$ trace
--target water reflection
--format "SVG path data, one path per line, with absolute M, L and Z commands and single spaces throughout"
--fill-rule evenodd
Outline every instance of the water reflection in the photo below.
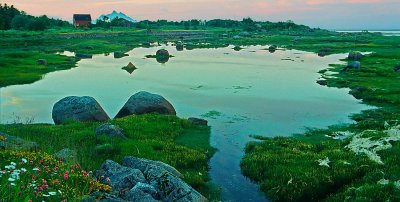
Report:
M 348 94 L 348 89 L 337 89 L 320 86 L 316 82 L 320 76 L 317 72 L 330 64 L 339 63 L 346 55 L 329 55 L 321 59 L 316 54 L 293 50 L 278 51 L 267 55 L 268 47 L 262 46 L 245 47 L 247 51 L 233 51 L 233 46 L 216 49 L 197 49 L 190 51 L 178 51 L 172 46 L 162 46 L 175 56 L 174 60 L 158 60 L 143 59 L 143 56 L 154 54 L 160 47 L 138 48 L 128 52 L 129 56 L 117 59 L 112 56 L 97 55 L 91 60 L 82 60 L 78 62 L 78 68 L 50 73 L 41 80 L 32 84 L 12 86 L 1 88 L 0 112 L 0 120 L 4 123 L 13 121 L 12 114 L 24 117 L 34 116 L 36 122 L 52 123 L 51 110 L 55 102 L 66 96 L 75 95 L 89 95 L 97 99 L 110 117 L 114 117 L 129 97 L 135 93 L 143 90 L 162 95 L 172 103 L 180 117 L 199 117 L 217 112 L 219 116 L 211 116 L 207 118 L 211 127 L 211 144 L 219 150 L 210 161 L 210 174 L 214 183 L 222 187 L 223 201 L 266 201 L 265 197 L 258 191 L 257 186 L 240 173 L 240 162 L 246 142 L 253 140 L 248 135 L 255 134 L 267 137 L 284 136 L 304 131 L 304 127 L 325 127 L 334 123 L 349 123 L 348 115 L 369 108 Z M 135 78 L 120 69 L 130 62 L 141 68 L 135 70 Z M 293 61 L 282 61 L 281 58 L 295 58 Z M 168 68 L 164 68 L 159 62 L 164 63 L 168 61 Z

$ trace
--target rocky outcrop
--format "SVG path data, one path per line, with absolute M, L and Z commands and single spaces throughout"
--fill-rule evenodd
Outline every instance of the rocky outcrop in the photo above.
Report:
M 110 119 L 98 102 L 94 98 L 87 96 L 80 97 L 74 96 L 70 96 L 65 98 L 64 98 L 59 101 L 53 106 L 52 115 L 55 124 L 61 124 L 65 122 L 70 120 L 83 122 L 94 121 L 106 121 Z
M 191 117 L 187 119 L 193 124 L 196 125 L 201 125 L 206 126 L 208 125 L 208 121 L 207 120 L 193 117 Z
M 322 86 L 326 86 L 327 84 L 327 80 L 326 80 L 320 79 L 322 80 L 318 80 L 317 83 Z
M 38 151 L 40 148 L 39 144 L 38 144 L 35 142 L 28 141 L 21 139 L 21 138 L 5 134 L 5 133 L 0 132 L 0 149 L 12 150 L 27 151 Z
M 111 124 L 112 123 L 105 123 L 105 124 L 98 126 L 95 131 L 97 137 L 100 136 L 106 136 L 110 138 L 118 138 L 127 139 L 122 128 L 119 127 Z
M 165 163 L 158 161 L 149 160 L 141 158 L 131 157 L 125 157 L 123 160 L 123 165 L 129 167 L 136 168 L 142 171 L 144 173 L 148 165 L 152 165 L 157 166 L 166 171 L 177 177 L 182 178 L 183 178 L 183 175 L 177 170 L 173 167 Z
M 165 163 L 132 157 L 125 157 L 123 164 L 121 165 L 113 161 L 108 160 L 102 165 L 100 169 L 95 172 L 95 177 L 102 182 L 113 187 L 113 193 L 106 195 L 105 200 L 118 201 L 146 201 L 151 202 L 158 201 L 173 202 L 171 201 L 190 202 L 204 202 L 208 201 L 207 199 L 170 171 L 180 173 L 175 169 Z
M 159 95 L 150 93 L 148 92 L 143 91 L 138 93 L 137 93 L 130 97 L 129 99 L 118 113 L 115 118 L 120 118 L 134 114 L 137 115 L 149 113 L 154 113 L 165 114 L 176 115 L 176 112 L 173 106 L 163 97 Z
M 363 56 L 360 52 L 354 51 L 353 51 L 349 53 L 348 58 L 350 60 L 355 61 L 359 61 L 361 60 Z

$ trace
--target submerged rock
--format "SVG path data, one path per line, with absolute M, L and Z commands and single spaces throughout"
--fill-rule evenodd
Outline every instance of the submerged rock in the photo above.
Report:
M 161 49 L 156 52 L 156 57 L 159 58 L 169 58 L 170 56 L 169 52 L 165 49 Z
M 65 122 L 70 120 L 75 121 L 85 122 L 92 121 L 106 121 L 110 119 L 98 102 L 92 97 L 86 96 L 81 97 L 75 96 L 71 96 L 63 98 L 59 101 L 53 106 L 52 115 L 55 124 L 61 124 Z
M 176 44 L 176 50 L 179 51 L 183 51 L 184 50 L 184 46 L 183 43 L 179 42 Z
M 128 62 L 130 63 L 126 66 L 122 68 L 124 70 L 131 74 L 137 69 L 135 65 L 132 64 L 132 62 Z
M 75 56 L 76 57 L 80 59 L 91 59 L 92 57 L 92 55 L 86 54 L 76 53 Z
M 361 60 L 363 56 L 360 52 L 356 51 L 353 51 L 349 53 L 348 58 L 350 60 L 356 61 L 360 61 Z
M 95 131 L 97 137 L 98 136 L 104 135 L 110 138 L 118 138 L 127 139 L 122 128 L 119 127 L 111 124 L 112 123 L 105 123 L 105 124 L 98 126 Z
M 163 114 L 176 115 L 176 112 L 173 106 L 163 97 L 159 95 L 150 93 L 148 92 L 142 91 L 131 96 L 129 99 L 118 113 L 115 118 L 120 118 L 134 114 L 137 115 L 149 113 L 156 113 Z
M 233 49 L 233 50 L 238 51 L 243 50 L 241 49 L 244 49 L 239 46 L 235 46 Z

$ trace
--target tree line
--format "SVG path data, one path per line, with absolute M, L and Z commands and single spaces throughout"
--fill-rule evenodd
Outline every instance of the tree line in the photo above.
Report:
M 0 30 L 7 30 L 11 29 L 18 30 L 23 30 L 40 31 L 51 28 L 56 27 L 66 27 L 73 26 L 69 22 L 57 19 L 50 18 L 44 15 L 37 17 L 32 16 L 27 14 L 23 11 L 17 10 L 13 5 L 9 6 L 5 3 L 4 5 L 0 4 Z

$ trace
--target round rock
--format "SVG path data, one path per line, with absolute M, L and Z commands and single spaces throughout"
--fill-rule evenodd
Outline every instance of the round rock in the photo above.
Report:
M 82 122 L 97 121 L 106 121 L 110 119 L 98 102 L 92 97 L 86 96 L 81 97 L 75 96 L 70 96 L 65 98 L 64 98 L 59 101 L 53 106 L 52 115 L 55 124 L 61 124 L 69 120 Z
M 137 93 L 130 97 L 129 99 L 118 113 L 115 118 L 120 118 L 135 114 L 136 115 L 151 113 L 155 113 L 172 115 L 176 115 L 176 112 L 173 106 L 163 97 L 159 95 L 150 93 L 148 92 L 143 91 L 138 93 Z

